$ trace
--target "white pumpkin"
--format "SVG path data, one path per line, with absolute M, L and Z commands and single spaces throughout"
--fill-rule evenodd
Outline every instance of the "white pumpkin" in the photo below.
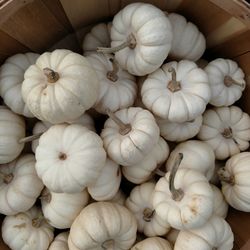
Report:
M 220 189 L 214 185 L 211 184 L 212 189 L 214 193 L 214 200 L 213 204 L 214 206 L 214 210 L 213 214 L 217 216 L 221 217 L 225 219 L 227 215 L 228 211 L 228 205 Z
M 85 113 L 75 120 L 65 122 L 68 124 L 79 124 L 86 127 L 90 130 L 95 132 L 95 128 L 94 121 L 90 115 L 86 113 Z M 33 128 L 33 135 L 39 135 L 37 134 L 43 133 L 49 129 L 53 124 L 50 123 L 45 121 L 38 121 Z M 32 151 L 35 153 L 37 147 L 39 143 L 39 139 L 35 139 L 37 140 L 32 140 Z
M 162 238 L 158 237 L 150 237 L 152 238 L 148 238 L 138 243 L 131 248 L 131 250 L 172 250 L 172 248 L 168 241 Z
M 64 232 L 59 234 L 58 234 L 53 241 L 48 249 L 49 250 L 69 250 L 68 245 L 68 240 L 69 232 Z
M 119 64 L 130 73 L 134 75 L 141 76 L 148 74 L 158 69 L 167 56 L 170 50 L 172 39 L 172 30 L 171 25 L 168 19 L 162 11 L 156 7 L 150 4 L 140 3 L 133 3 L 128 5 L 114 16 L 111 29 L 111 49 L 105 48 L 99 48 L 98 52 L 111 53 L 115 52 L 115 57 Z
M 148 237 L 165 235 L 170 229 L 168 222 L 164 221 L 156 214 L 152 204 L 152 195 L 154 191 L 155 187 L 155 183 L 150 182 L 146 182 L 142 184 L 133 188 L 129 196 L 126 201 L 125 205 L 131 212 L 135 217 L 137 221 L 138 232 L 142 233 Z
M 11 111 L 4 106 L 0 106 L 0 164 L 2 164 L 10 162 L 19 156 L 24 147 L 24 143 L 20 143 L 19 140 L 25 137 L 25 123 L 23 118 L 16 114 Z
M 83 41 L 82 46 L 84 53 L 84 55 L 88 55 L 96 51 L 97 47 L 110 47 L 111 43 L 110 32 L 112 23 L 110 22 L 108 23 L 100 23 L 96 25 L 93 27 L 92 28 L 89 33 L 86 34 Z
M 18 114 L 23 115 L 27 117 L 32 117 L 34 116 L 29 110 L 27 106 L 24 102 L 21 93 L 22 83 L 24 79 L 24 74 L 26 70 L 30 65 L 34 64 L 39 56 L 39 54 L 31 53 L 27 53 L 23 54 L 17 54 L 8 58 L 5 62 L 0 69 L 0 93 L 6 105 L 14 112 Z
M 100 53 L 93 53 L 87 57 L 87 58 L 95 70 L 97 74 L 99 81 L 100 88 L 97 100 L 95 104 L 95 109 L 101 113 L 106 114 L 106 108 L 114 112 L 120 109 L 127 108 L 133 105 L 136 97 L 137 92 L 137 88 L 136 81 L 135 77 L 130 74 L 126 71 L 120 68 L 116 61 L 114 60 L 112 55 L 104 55 Z
M 62 124 L 60 125 L 55 125 L 51 127 L 40 137 L 38 146 L 36 149 L 36 170 L 38 175 L 42 180 L 44 184 L 48 187 L 50 191 L 60 193 L 71 193 L 80 192 L 87 186 L 96 180 L 100 174 L 106 160 L 106 154 L 103 148 L 103 143 L 100 137 L 95 133 L 80 125 L 76 124 L 68 125 Z
M 171 49 L 170 52 L 170 57 L 176 60 L 187 59 L 193 61 L 197 61 L 203 54 L 206 48 L 206 41 L 204 36 L 199 30 L 196 25 L 191 22 L 188 22 L 185 17 L 179 14 L 175 13 L 167 14 L 172 26 L 173 38 Z
M 199 133 L 198 136 L 199 139 L 209 144 L 214 150 L 216 159 L 223 160 L 233 155 L 245 150 L 249 147 L 250 135 L 250 118 L 248 114 L 243 112 L 239 107 L 235 106 L 229 107 L 221 107 L 207 110 L 203 116 L 203 124 Z
M 174 228 L 181 230 L 185 230 L 200 227 L 205 224 L 208 219 L 212 214 L 213 210 L 213 192 L 205 176 L 199 172 L 191 169 L 177 169 L 183 157 L 184 156 L 180 153 L 174 162 L 171 172 L 169 172 L 157 182 L 153 196 L 153 206 L 158 216 L 164 221 L 169 223 Z
M 18 250 L 22 249 L 29 250 L 47 250 L 51 241 L 53 240 L 54 236 L 53 229 L 43 218 L 41 210 L 36 207 L 32 207 L 30 210 L 17 214 L 18 215 L 6 216 L 2 225 L 2 237 L 4 242 L 13 250 Z
M 70 250 L 89 250 L 110 249 L 121 250 L 128 249 L 132 246 L 135 241 L 136 237 L 136 233 L 137 227 L 136 220 L 129 210 L 124 207 L 119 205 L 115 203 L 105 202 L 97 202 L 91 204 L 84 208 L 77 218 L 76 218 L 71 227 L 70 232 L 69 238 L 68 242 Z
M 123 206 L 125 205 L 126 197 L 125 195 L 121 190 L 120 188 L 112 199 L 108 200 L 109 202 L 113 202 Z
M 215 106 L 219 107 L 224 106 L 229 106 L 239 100 L 242 95 L 242 91 L 245 89 L 246 83 L 244 79 L 244 73 L 241 68 L 238 67 L 237 63 L 229 59 L 218 58 L 212 61 L 206 66 L 204 70 L 205 70 L 208 76 L 211 89 L 211 98 L 210 103 Z
M 229 250 L 233 249 L 234 236 L 230 227 L 228 223 L 224 219 L 220 217 L 212 216 L 207 222 L 206 224 L 199 228 L 186 231 L 181 231 L 178 235 L 174 248 L 174 250 L 192 250 L 196 249 L 203 250 L 211 250 L 215 249 L 222 250 Z
M 6 164 L 0 166 L 0 213 L 7 215 L 14 215 L 20 212 L 24 212 L 31 208 L 34 204 L 37 198 L 40 194 L 43 187 L 43 183 L 38 177 L 35 168 L 35 156 L 31 155 L 25 155 L 20 157 L 16 160 Z
M 193 62 L 185 60 L 178 62 L 172 62 L 165 64 L 147 77 L 147 78 L 144 82 L 141 90 L 142 100 L 145 106 L 157 116 L 163 119 L 167 119 L 172 122 L 177 122 L 179 123 L 193 120 L 203 113 L 210 98 L 210 89 L 206 73 Z
M 65 193 L 56 193 L 52 192 L 45 188 L 40 196 L 42 208 L 43 213 L 49 224 L 58 229 L 63 229 L 70 228 L 74 220 L 85 206 L 88 204 L 89 197 L 88 193 L 85 189 L 78 193 L 69 194 Z
M 127 109 L 120 110 L 114 113 L 108 112 L 110 118 L 106 120 L 101 135 L 107 153 L 111 159 L 121 165 L 127 166 L 131 166 L 136 164 L 144 158 L 153 148 L 159 140 L 159 128 L 156 123 L 155 119 L 152 114 L 148 111 L 141 108 L 131 107 Z
M 166 239 L 172 244 L 170 245 L 174 246 L 177 238 L 180 231 L 181 230 L 178 230 L 173 228 L 172 227 L 168 233 L 167 232 Z
M 106 162 L 103 168 L 102 169 L 100 174 L 97 180 L 90 185 L 88 187 L 88 191 L 92 198 L 97 201 L 103 201 L 112 199 L 115 196 L 119 189 L 121 181 L 121 172 L 120 167 L 118 164 L 111 160 L 107 158 Z
M 178 142 L 187 140 L 197 135 L 199 132 L 202 125 L 202 115 L 201 115 L 190 121 L 182 122 L 184 123 L 171 122 L 165 119 L 159 119 L 161 118 L 156 119 L 158 125 L 160 129 L 160 133 L 162 137 L 169 141 L 174 141 Z
M 167 143 L 161 136 L 158 142 L 153 148 L 151 152 L 142 160 L 138 163 L 132 166 L 123 166 L 122 168 L 122 172 L 125 178 L 129 180 L 131 182 L 137 184 L 143 183 L 151 178 L 155 169 L 159 166 L 168 158 L 169 154 L 169 147 Z
M 54 124 L 65 122 L 76 119 L 85 112 L 85 111 L 93 106 L 97 98 L 99 85 L 96 73 L 86 58 L 76 53 L 74 53 L 68 50 L 59 49 L 52 52 L 45 52 L 37 59 L 36 64 L 32 65 L 26 70 L 22 87 L 22 94 L 24 101 L 34 116 L 41 120 L 47 121 Z
M 250 212 L 250 181 L 249 183 L 250 175 L 249 165 L 250 157 L 250 152 L 244 152 L 235 155 L 230 158 L 227 162 L 224 168 L 221 168 L 218 173 L 222 184 L 222 192 L 224 195 L 226 200 L 229 204 L 231 206 L 238 210 L 246 212 Z

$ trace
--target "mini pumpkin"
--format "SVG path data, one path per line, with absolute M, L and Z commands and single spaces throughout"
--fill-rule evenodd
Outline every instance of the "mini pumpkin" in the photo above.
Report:
M 173 162 L 176 158 L 180 152 L 181 153 L 184 154 L 184 157 L 180 164 L 179 168 L 182 169 L 180 168 L 192 169 L 199 172 L 205 176 L 209 181 L 213 175 L 215 166 L 215 156 L 212 148 L 206 143 L 201 141 L 195 140 L 190 140 L 185 142 L 178 144 L 175 148 L 171 153 L 167 161 L 166 166 L 166 168 L 169 172 L 173 166 Z
M 222 187 L 222 192 L 224 195 L 226 200 L 229 204 L 231 206 L 238 210 L 246 212 L 250 212 L 250 185 L 249 181 L 250 175 L 249 165 L 250 157 L 250 152 L 244 152 L 235 155 L 230 158 L 226 163 L 225 167 L 220 169 L 218 172 L 221 181 Z
M 213 216 L 207 221 L 208 222 L 199 228 L 185 231 L 179 232 L 177 239 L 175 243 L 174 250 L 185 250 L 204 249 L 210 250 L 214 249 L 229 250 L 233 249 L 234 236 L 230 227 L 228 223 L 224 219 L 220 217 Z
M 24 74 L 26 70 L 30 65 L 34 64 L 39 56 L 39 54 L 31 53 L 27 53 L 23 54 L 17 54 L 8 58 L 5 62 L 0 69 L 0 93 L 6 105 L 14 112 L 18 114 L 23 115 L 27 117 L 33 117 L 33 114 L 29 110 L 27 106 L 24 102 L 21 93 L 22 83 L 24 79 Z
M 98 53 L 93 53 L 87 57 L 87 58 L 95 70 L 97 74 L 99 81 L 99 85 L 100 85 L 98 97 L 95 105 L 95 109 L 99 112 L 105 114 L 107 108 L 113 112 L 114 112 L 120 109 L 127 108 L 133 105 L 136 97 L 137 92 L 137 88 L 136 81 L 135 77 L 130 74 L 126 71 L 120 68 L 118 64 L 111 55 L 105 55 Z
M 241 68 L 238 67 L 237 63 L 229 59 L 218 58 L 212 61 L 206 66 L 204 70 L 205 70 L 208 76 L 211 89 L 211 98 L 210 103 L 215 106 L 219 107 L 224 106 L 229 106 L 239 100 L 245 87 L 246 83 L 244 79 L 244 73 Z
M 32 65 L 26 70 L 22 87 L 22 94 L 24 101 L 29 109 L 37 118 L 54 124 L 66 122 L 77 118 L 94 105 L 97 98 L 99 85 L 96 73 L 88 61 L 82 56 L 67 50 L 59 49 L 52 52 L 46 52 L 37 59 L 36 64 Z
M 160 66 L 168 55 L 171 46 L 172 38 L 172 30 L 171 25 L 168 19 L 162 11 L 156 7 L 150 4 L 140 3 L 133 3 L 128 5 L 115 15 L 112 23 L 111 32 L 111 48 L 99 48 L 97 51 L 107 53 L 115 53 L 115 57 L 119 64 L 130 73 L 134 75 L 141 76 L 145 75 L 154 71 Z
M 141 90 L 142 100 L 144 104 L 152 113 L 160 118 L 169 120 L 171 122 L 177 122 L 179 123 L 193 120 L 203 113 L 210 98 L 210 89 L 207 74 L 193 62 L 187 60 L 183 60 L 179 62 L 172 62 L 165 64 L 154 72 L 148 75 L 147 79 L 144 82 Z
M 29 154 L 20 157 L 14 161 L 7 164 L 1 165 L 0 170 L 0 213 L 7 215 L 14 215 L 20 212 L 24 212 L 31 208 L 34 204 L 42 189 L 43 189 L 43 185 L 42 181 L 38 177 L 35 168 L 35 158 L 33 155 Z
M 53 241 L 49 247 L 48 250 L 69 250 L 68 245 L 68 240 L 69 232 L 64 232 L 59 234 L 58 234 Z
M 2 228 L 2 237 L 4 242 L 13 250 L 27 249 L 30 250 L 36 249 L 43 250 L 47 250 L 51 241 L 53 240 L 54 236 L 53 229 L 44 219 L 41 210 L 36 207 L 32 207 L 31 209 L 25 212 L 20 213 L 16 215 L 6 216 L 3 221 Z
M 106 162 L 104 166 L 101 171 L 101 172 L 97 180 L 90 185 L 88 187 L 88 191 L 92 198 L 96 200 L 97 201 L 103 201 L 112 199 L 115 196 L 119 189 L 121 181 L 121 172 L 120 167 L 118 164 L 111 160 L 107 158 Z
M 20 143 L 20 140 L 25 137 L 25 124 L 24 119 L 10 110 L 4 106 L 0 106 L 0 132 L 1 130 L 0 137 L 0 164 L 2 164 L 7 163 L 12 161 L 19 156 L 24 147 L 24 143 Z
M 38 146 L 36 149 L 36 170 L 38 175 L 42 180 L 44 184 L 48 187 L 50 191 L 60 193 L 71 193 L 80 192 L 87 186 L 96 181 L 101 172 L 106 160 L 106 155 L 101 138 L 97 134 L 82 126 L 77 124 L 68 125 L 64 124 L 56 125 L 51 127 L 40 137 Z
M 144 158 L 152 149 L 159 139 L 159 128 L 156 123 L 155 119 L 152 114 L 148 111 L 141 108 L 131 107 L 127 109 L 120 110 L 114 113 L 108 111 L 109 119 L 107 119 L 104 125 L 104 129 L 102 130 L 101 135 L 107 153 L 111 159 L 121 165 L 130 166 L 136 164 Z
M 250 118 L 248 114 L 243 112 L 240 108 L 235 106 L 229 107 L 221 107 L 207 110 L 203 116 L 203 124 L 199 133 L 198 136 L 199 139 L 209 144 L 213 149 L 215 153 L 216 159 L 220 160 L 224 160 L 233 155 L 245 150 L 249 147 L 250 135 Z
M 153 196 L 153 206 L 157 214 L 164 222 L 168 222 L 172 227 L 181 230 L 185 230 L 200 227 L 206 223 L 206 222 L 212 214 L 213 210 L 213 192 L 205 176 L 200 173 L 200 172 L 185 168 L 177 170 L 183 157 L 183 153 L 179 153 L 174 162 L 171 172 L 169 172 L 157 182 Z
M 142 241 L 141 241 L 132 247 L 131 250 L 165 250 L 172 250 L 172 248 L 168 241 L 162 238 L 158 237 L 150 237 L 152 238 L 148 238 Z
M 136 220 L 129 210 L 122 206 L 115 203 L 105 202 L 97 202 L 91 204 L 84 208 L 75 220 L 72 225 L 70 231 L 68 243 L 69 245 L 69 249 L 75 250 L 104 249 L 115 249 L 117 250 L 130 249 L 135 241 L 136 237 L 136 233 L 137 227 Z
M 156 214 L 152 204 L 152 195 L 154 191 L 155 187 L 155 183 L 150 182 L 146 182 L 142 184 L 133 188 L 129 196 L 126 201 L 125 205 L 131 212 L 135 217 L 137 221 L 138 231 L 142 233 L 148 237 L 165 235 L 170 229 L 170 225 L 166 221 L 162 221 L 162 219 Z
M 161 136 L 158 142 L 154 147 L 152 150 L 143 160 L 136 164 L 132 166 L 123 166 L 122 168 L 122 172 L 125 178 L 129 180 L 131 182 L 137 184 L 143 183 L 151 178 L 155 169 L 159 166 L 168 158 L 169 154 L 169 147 L 167 143 Z

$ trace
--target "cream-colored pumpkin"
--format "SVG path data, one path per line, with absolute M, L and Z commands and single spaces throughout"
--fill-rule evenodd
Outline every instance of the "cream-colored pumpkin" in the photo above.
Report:
M 100 137 L 95 133 L 80 125 L 76 124 L 68 125 L 62 124 L 60 125 L 55 125 L 51 127 L 40 137 L 38 146 L 36 149 L 36 168 L 38 176 L 42 179 L 43 183 L 48 187 L 50 191 L 60 193 L 71 193 L 80 192 L 87 186 L 96 180 L 100 174 L 106 160 L 106 154 L 103 147 L 103 143 Z
M 101 135 L 107 153 L 111 159 L 121 165 L 127 166 L 131 166 L 136 164 L 146 157 L 147 155 L 153 148 L 159 140 L 159 128 L 156 123 L 155 119 L 152 114 L 148 111 L 141 108 L 131 107 L 127 109 L 120 110 L 114 113 L 108 112 L 111 118 L 107 119 L 104 125 L 104 129 L 102 130 Z
M 42 181 L 38 177 L 35 168 L 35 158 L 33 155 L 29 154 L 20 157 L 14 161 L 0 166 L 0 213 L 7 215 L 14 215 L 20 212 L 24 212 L 31 208 L 34 204 L 42 189 L 43 189 L 43 185 Z
M 244 90 L 246 83 L 244 79 L 244 73 L 241 68 L 238 67 L 237 63 L 229 59 L 218 58 L 212 61 L 206 66 L 204 70 L 205 70 L 208 76 L 211 89 L 211 98 L 210 103 L 215 106 L 219 107 L 224 106 L 229 106 L 239 100 L 242 95 L 242 91 Z
M 187 59 L 193 61 L 197 61 L 203 54 L 206 48 L 206 41 L 204 36 L 199 30 L 196 25 L 191 22 L 188 22 L 185 17 L 176 13 L 171 13 L 167 15 L 171 23 L 172 27 L 173 35 L 173 39 L 171 48 L 170 53 L 170 57 L 176 60 Z
M 211 147 L 206 143 L 201 141 L 195 140 L 191 140 L 178 144 L 175 148 L 171 153 L 167 161 L 166 166 L 166 168 L 169 172 L 173 166 L 173 161 L 175 160 L 179 153 L 183 153 L 184 157 L 179 167 L 180 168 L 191 169 L 197 171 L 198 171 L 202 174 L 209 180 L 210 180 L 213 175 L 215 166 L 215 156 L 213 151 Z
M 225 219 L 227 215 L 228 209 L 228 205 L 220 189 L 214 185 L 211 184 L 212 189 L 214 193 L 214 203 L 213 201 L 214 209 L 213 214 L 217 216 L 221 217 Z
M 17 54 L 8 58 L 5 62 L 0 69 L 0 94 L 4 101 L 7 106 L 14 112 L 18 114 L 23 115 L 27 117 L 33 117 L 33 114 L 29 110 L 27 106 L 24 102 L 21 93 L 22 83 L 24 79 L 24 74 L 26 70 L 30 65 L 34 64 L 39 56 L 39 54 L 31 53 L 26 53 L 24 54 Z
M 113 198 L 109 200 L 109 202 L 113 202 L 118 204 L 124 206 L 126 200 L 126 196 L 125 195 L 121 190 L 122 189 L 119 189 Z
M 43 219 L 41 210 L 36 207 L 32 207 L 31 209 L 25 212 L 20 213 L 16 215 L 6 216 L 3 222 L 2 227 L 2 237 L 4 242 L 13 250 L 19 250 L 23 249 L 28 250 L 47 250 L 51 241 L 52 241 L 54 237 L 53 228 Z
M 52 226 L 59 229 L 63 229 L 70 228 L 74 220 L 85 206 L 88 204 L 89 196 L 87 191 L 85 188 L 82 192 L 69 194 L 65 193 L 56 193 L 52 192 L 45 188 L 42 193 L 40 197 L 41 201 L 42 209 L 44 216 Z
M 138 163 L 132 166 L 123 166 L 122 168 L 122 172 L 125 178 L 129 180 L 129 181 L 133 183 L 138 184 L 142 183 L 148 180 L 152 177 L 153 171 L 165 161 L 169 155 L 169 147 L 167 143 L 161 136 L 158 142 L 153 148 L 151 152 L 142 160 Z
M 111 45 L 110 31 L 112 23 L 110 22 L 108 23 L 100 23 L 96 25 L 91 29 L 89 33 L 86 34 L 83 41 L 82 46 L 84 53 L 84 55 L 88 55 L 96 51 L 97 47 L 110 47 Z
M 250 212 L 250 181 L 249 183 L 250 175 L 249 163 L 250 159 L 250 152 L 244 152 L 235 155 L 230 158 L 227 162 L 224 168 L 221 168 L 218 173 L 221 180 L 222 186 L 222 192 L 224 195 L 226 200 L 229 204 L 231 206 L 238 210 L 246 212 Z
M 69 250 L 68 245 L 68 240 L 69 232 L 64 232 L 59 234 L 58 234 L 53 241 L 48 249 L 49 250 Z
M 119 67 L 118 63 L 114 61 L 113 56 L 108 54 L 104 55 L 100 53 L 93 53 L 87 57 L 87 58 L 95 70 L 97 74 L 99 81 L 99 92 L 97 100 L 95 104 L 95 109 L 101 113 L 106 114 L 106 108 L 114 112 L 118 110 L 132 106 L 135 100 L 137 92 L 136 78 L 124 70 Z
M 111 160 L 107 158 L 106 162 L 104 166 L 101 171 L 101 172 L 97 180 L 90 185 L 88 187 L 88 191 L 92 198 L 96 200 L 97 201 L 103 201 L 112 199 L 115 196 L 119 189 L 121 181 L 121 172 L 120 167 L 118 164 Z
M 152 238 L 148 238 L 138 243 L 131 248 L 131 250 L 172 250 L 172 248 L 168 241 L 162 238 L 158 237 L 150 237 Z
M 174 246 L 177 238 L 180 231 L 181 230 L 179 230 L 172 228 L 171 229 L 168 233 L 167 232 L 166 238 L 172 245 L 173 246 Z
M 68 124 L 78 124 L 86 127 L 90 130 L 95 132 L 95 127 L 93 118 L 89 115 L 89 114 L 85 113 L 75 120 L 65 122 Z M 33 135 L 43 133 L 49 129 L 53 124 L 50 123 L 45 121 L 38 121 L 33 128 Z M 39 139 L 37 139 L 32 141 L 32 151 L 35 153 L 37 147 L 39 143 Z
M 193 249 L 200 250 L 211 250 L 215 249 L 222 250 L 229 250 L 233 249 L 234 236 L 230 227 L 228 223 L 224 219 L 220 217 L 212 216 L 207 222 L 206 224 L 199 228 L 186 231 L 181 231 L 178 236 L 173 250 L 195 250 Z
M 174 228 L 181 230 L 185 230 L 200 227 L 205 224 L 208 219 L 212 214 L 213 210 L 213 192 L 205 176 L 200 173 L 200 172 L 185 168 L 177 170 L 183 156 L 181 152 L 173 163 L 174 165 L 171 172 L 169 172 L 157 182 L 153 196 L 153 206 L 158 216 L 164 221 L 169 223 Z
M 165 64 L 147 77 L 147 78 L 144 82 L 141 90 L 142 100 L 145 106 L 157 116 L 163 119 L 167 119 L 172 122 L 180 122 L 190 121 L 196 118 L 203 113 L 210 98 L 210 89 L 207 74 L 202 69 L 198 68 L 194 62 L 186 60 L 183 60 L 179 62 L 172 62 Z
M 97 202 L 91 204 L 84 208 L 77 218 L 76 218 L 71 227 L 70 232 L 69 238 L 68 242 L 70 250 L 89 250 L 110 249 L 121 250 L 130 249 L 135 241 L 136 237 L 136 233 L 137 227 L 136 220 L 127 208 L 124 207 L 115 203 L 105 202 Z
M 54 124 L 65 122 L 76 119 L 85 112 L 85 111 L 93 106 L 97 98 L 99 85 L 97 76 L 94 70 L 86 58 L 78 54 L 67 50 L 59 49 L 52 52 L 45 52 L 37 59 L 36 64 L 32 65 L 26 70 L 22 87 L 22 94 L 24 101 L 29 109 L 37 118 Z
M 19 143 L 20 139 L 24 138 L 25 136 L 25 124 L 24 119 L 20 116 L 14 113 L 10 110 L 8 109 L 4 106 L 0 106 L 0 164 L 2 164 L 7 163 L 12 161 L 19 156 L 24 147 L 24 143 Z
M 169 141 L 176 141 L 178 142 L 187 140 L 197 135 L 199 132 L 202 125 L 202 115 L 201 115 L 190 121 L 182 122 L 184 123 L 171 122 L 165 119 L 159 119 L 161 118 L 156 119 L 158 125 L 160 129 L 160 133 L 162 137 Z
M 248 114 L 243 112 L 239 107 L 235 106 L 229 107 L 221 107 L 207 110 L 203 116 L 203 124 L 199 133 L 198 136 L 199 139 L 204 141 L 210 145 L 214 149 L 216 159 L 223 160 L 233 155 L 245 150 L 249 147 L 250 135 L 250 118 Z
M 142 184 L 133 188 L 129 196 L 126 201 L 125 205 L 131 212 L 135 216 L 137 223 L 138 231 L 142 233 L 148 237 L 165 235 L 170 229 L 170 225 L 165 221 L 164 221 L 156 214 L 152 204 L 152 195 L 154 191 L 155 187 L 155 183 L 150 182 L 146 182 Z
M 150 4 L 140 3 L 133 3 L 128 5 L 114 16 L 111 29 L 111 49 L 100 48 L 98 51 L 106 53 L 110 53 L 115 52 L 115 57 L 119 64 L 130 73 L 134 75 L 141 76 L 145 75 L 154 71 L 160 66 L 168 55 L 171 46 L 172 38 L 172 30 L 171 25 L 168 19 L 162 11 L 156 7 Z

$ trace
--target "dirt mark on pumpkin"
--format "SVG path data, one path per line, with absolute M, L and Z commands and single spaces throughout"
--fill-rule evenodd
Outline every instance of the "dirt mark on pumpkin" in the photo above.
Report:
M 17 229 L 25 228 L 26 227 L 26 223 L 22 223 L 18 225 L 13 226 L 15 227 L 13 228 L 19 228 Z

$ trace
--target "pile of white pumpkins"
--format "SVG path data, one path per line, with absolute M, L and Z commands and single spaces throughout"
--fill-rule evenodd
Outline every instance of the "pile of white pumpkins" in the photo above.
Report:
M 250 152 L 242 152 L 248 149 L 250 138 L 250 117 L 234 104 L 241 96 L 245 87 L 244 74 L 235 61 L 220 58 L 208 63 L 200 59 L 205 49 L 205 38 L 195 25 L 189 22 L 181 15 L 175 13 L 167 14 L 150 4 L 134 3 L 127 6 L 114 16 L 112 23 L 102 23 L 95 26 L 85 37 L 83 43 L 84 56 L 68 50 L 60 49 L 40 55 L 32 53 L 18 54 L 7 59 L 0 69 L 0 93 L 6 106 L 0 107 L 0 213 L 6 215 L 2 224 L 2 239 L 12 250 L 67 250 L 171 250 L 229 250 L 233 248 L 234 236 L 226 220 L 228 204 L 241 211 L 250 212 Z M 122 176 L 135 185 L 127 197 L 120 188 Z M 99 136 L 95 130 L 94 119 L 100 122 L 100 116 L 106 120 Z M 37 118 L 31 135 L 27 137 L 25 123 L 29 125 L 32 117 Z M 25 144 L 31 141 L 33 153 L 22 153 Z M 171 153 L 167 141 L 177 143 Z M 54 239 L 54 227 L 57 234 Z M 206 109 L 208 103 L 212 104 Z

